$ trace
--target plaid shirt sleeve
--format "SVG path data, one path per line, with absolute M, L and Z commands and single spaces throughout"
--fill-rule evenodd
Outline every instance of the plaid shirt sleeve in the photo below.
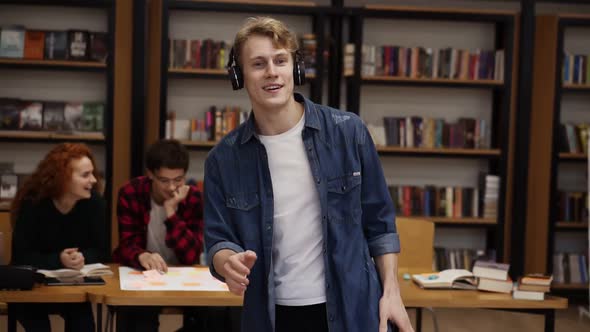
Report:
M 119 191 L 117 209 L 117 214 L 119 229 L 119 244 L 113 255 L 114 261 L 121 264 L 137 268 L 142 268 L 137 258 L 140 254 L 146 251 L 146 229 L 140 207 L 140 203 L 137 198 L 138 187 L 131 184 L 122 187 Z
M 167 246 L 174 250 L 178 259 L 181 264 L 190 265 L 199 263 L 199 257 L 203 249 L 203 211 L 201 194 L 195 187 L 191 186 L 190 190 L 184 202 L 179 205 L 177 212 L 165 221 L 167 232 L 165 241 Z

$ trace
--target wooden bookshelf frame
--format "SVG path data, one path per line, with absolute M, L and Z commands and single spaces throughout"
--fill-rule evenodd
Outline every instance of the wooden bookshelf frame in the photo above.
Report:
M 20 130 L 8 131 L 0 130 L 0 141 L 24 141 L 47 142 L 49 143 L 54 142 L 77 141 L 101 143 L 105 143 L 105 135 L 102 133 L 88 132 L 90 133 L 83 133 L 79 132 L 70 134 L 66 134 L 53 132 L 39 131 L 28 131 Z
M 388 85 L 401 85 L 428 86 L 451 87 L 483 88 L 503 87 L 503 81 L 491 80 L 468 80 L 436 78 L 437 79 L 429 78 L 416 78 L 393 76 L 376 75 L 374 76 L 363 76 L 361 77 L 363 84 Z
M 107 70 L 107 63 L 87 61 L 52 60 L 42 60 L 18 59 L 0 58 L 0 68 L 15 69 L 48 69 L 53 70 L 76 71 L 96 71 L 101 72 Z
M 542 272 L 551 274 L 553 270 L 553 256 L 555 252 L 555 237 L 558 232 L 576 232 L 587 231 L 588 223 L 567 222 L 558 220 L 558 169 L 561 162 L 586 162 L 587 156 L 583 153 L 569 153 L 559 152 L 560 143 L 561 102 L 565 93 L 590 93 L 590 86 L 575 84 L 564 84 L 562 78 L 563 56 L 565 30 L 570 27 L 590 27 L 590 15 L 538 15 L 536 19 L 536 27 L 533 74 L 532 109 L 530 138 L 527 212 L 525 243 L 526 248 L 525 273 Z M 589 288 L 582 284 L 552 284 L 552 290 L 569 293 L 575 295 Z
M 557 221 L 555 225 L 555 229 L 558 230 L 577 230 L 584 231 L 588 229 L 588 223 L 586 222 L 582 222 L 562 221 Z

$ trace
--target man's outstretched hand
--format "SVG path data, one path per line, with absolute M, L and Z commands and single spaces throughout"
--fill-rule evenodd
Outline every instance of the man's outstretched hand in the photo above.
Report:
M 230 291 L 234 294 L 242 296 L 249 285 L 249 281 L 248 277 L 255 262 L 256 262 L 257 256 L 254 251 L 248 250 L 244 252 L 236 253 L 230 250 L 222 250 L 215 254 L 214 263 L 216 271 L 225 278 L 225 281 Z M 217 267 L 221 264 L 220 268 Z

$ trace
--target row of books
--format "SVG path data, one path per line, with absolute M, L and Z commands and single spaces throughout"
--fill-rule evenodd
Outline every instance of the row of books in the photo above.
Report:
M 5 210 L 9 208 L 11 200 L 15 197 L 19 186 L 23 184 L 29 174 L 19 174 L 15 173 L 14 168 L 14 162 L 0 162 L 0 208 Z
M 449 248 L 442 247 L 434 247 L 434 255 L 433 270 L 440 271 L 447 269 L 464 269 L 471 270 L 475 261 L 479 259 L 487 259 L 496 260 L 496 255 L 495 250 L 491 249 L 486 250 L 484 249 Z
M 39 60 L 61 60 L 106 62 L 109 53 L 108 42 L 108 35 L 103 32 L 91 32 L 83 30 L 52 31 L 32 30 L 26 30 L 24 26 L 6 26 L 1 28 L 0 33 L 0 58 L 26 59 Z
M 210 106 L 209 110 L 205 112 L 203 119 L 177 119 L 175 111 L 169 111 L 166 123 L 166 138 L 172 138 L 181 140 L 204 141 L 218 141 L 231 131 L 236 128 L 247 119 L 249 112 L 238 107 L 227 106 L 223 107 Z
M 226 65 L 232 45 L 229 41 L 220 41 L 211 39 L 199 40 L 177 39 L 171 39 L 169 45 L 169 65 L 170 68 L 190 68 L 213 69 L 224 69 Z
M 557 221 L 564 221 L 568 222 L 577 223 L 588 222 L 588 197 L 586 192 L 567 192 L 559 191 L 559 197 L 558 214 Z
M 563 83 L 568 84 L 577 84 L 590 85 L 590 68 L 588 67 L 588 63 L 590 60 L 590 55 L 576 55 L 565 52 L 563 60 Z
M 385 143 L 380 134 L 374 139 L 376 144 L 381 145 L 405 147 L 448 148 L 485 149 L 489 148 L 489 124 L 485 119 L 461 118 L 455 123 L 449 123 L 442 119 L 427 118 L 415 116 L 409 117 L 390 117 L 388 116 L 383 118 L 383 125 L 385 137 Z
M 584 253 L 573 253 L 561 252 L 553 254 L 553 273 L 555 282 L 562 283 L 588 283 L 589 281 L 588 256 Z
M 403 216 L 448 217 L 458 218 L 465 217 L 479 217 L 480 206 L 479 191 L 477 188 L 455 187 L 415 186 L 389 186 L 389 190 L 396 210 L 397 215 Z
M 560 152 L 577 153 L 586 153 L 588 146 L 588 138 L 590 134 L 590 126 L 585 123 L 578 124 L 568 123 L 560 124 L 560 129 L 559 136 L 560 142 Z
M 305 71 L 306 75 L 316 75 L 316 65 L 317 43 L 316 36 L 313 34 L 304 34 L 300 39 L 300 48 L 303 58 L 305 66 Z
M 393 46 L 388 45 L 380 46 L 362 44 L 362 76 L 373 76 L 380 75 L 413 78 L 430 78 L 435 79 L 439 78 L 467 80 L 480 80 L 485 79 L 502 81 L 504 77 L 504 50 L 486 50 L 476 49 L 472 51 L 463 49 L 449 48 L 438 49 L 434 48 Z M 351 53 L 345 49 L 345 57 Z M 345 59 L 344 64 L 350 64 L 350 61 Z M 347 44 L 346 48 L 353 47 Z
M 72 102 L 50 101 L 34 101 L 9 98 L 0 98 L 0 130 L 39 130 L 63 132 L 71 132 L 75 131 L 88 132 L 99 132 L 103 131 L 104 114 L 104 103 L 100 102 Z
M 9 203 L 16 195 L 17 190 L 19 181 L 18 178 L 19 176 L 17 174 L 9 173 L 0 174 L 0 201 L 4 201 L 7 203 L 1 204 L 0 202 L 0 207 L 5 209 L 9 207 Z
M 225 69 L 228 62 L 229 55 L 232 45 L 230 41 L 226 41 L 209 39 L 200 40 L 180 39 L 171 39 L 169 43 L 169 68 L 176 68 Z M 315 75 L 317 42 L 314 34 L 304 34 L 300 40 L 300 46 L 301 52 L 305 65 L 305 73 L 308 75 Z

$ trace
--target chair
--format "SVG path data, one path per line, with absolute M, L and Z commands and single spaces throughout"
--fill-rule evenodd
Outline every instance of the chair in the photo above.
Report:
M 398 217 L 396 220 L 396 226 L 402 248 L 401 252 L 398 256 L 398 273 L 421 273 L 433 270 L 434 234 L 434 224 L 427 220 L 416 218 Z M 433 308 L 429 307 L 425 308 L 432 313 L 433 324 L 435 332 L 439 332 L 437 317 Z M 416 308 L 416 325 L 421 327 L 421 308 Z

